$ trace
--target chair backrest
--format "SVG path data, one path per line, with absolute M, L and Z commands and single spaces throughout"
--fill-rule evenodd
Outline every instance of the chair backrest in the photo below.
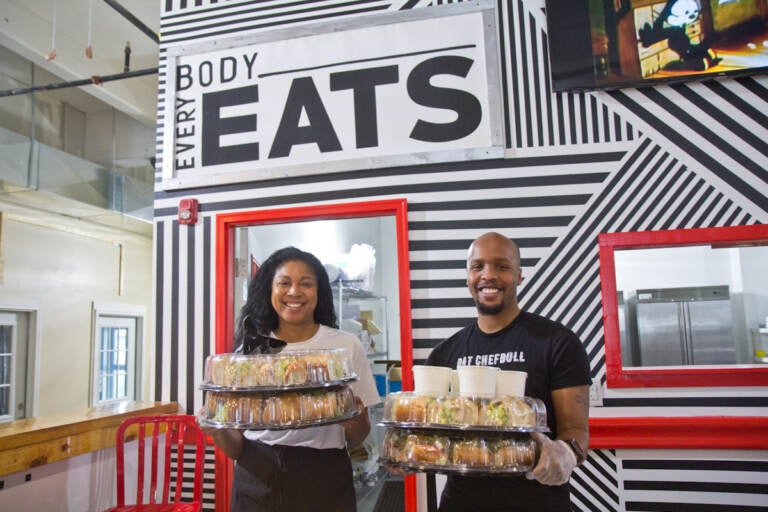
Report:
M 125 506 L 126 477 L 125 473 L 126 461 L 125 443 L 137 440 L 136 504 L 161 504 L 181 502 L 183 476 L 193 467 L 194 474 L 193 491 L 193 502 L 202 502 L 202 486 L 205 451 L 205 435 L 198 425 L 193 415 L 168 415 L 139 416 L 131 417 L 123 421 L 118 428 L 116 443 L 117 477 L 117 506 Z M 185 457 L 184 445 L 195 445 L 194 463 Z M 175 475 L 175 489 L 172 500 L 170 494 L 171 474 Z M 172 467 L 171 453 L 174 446 L 176 447 L 176 468 Z M 148 479 L 149 485 L 149 501 L 145 502 L 145 483 Z M 147 441 L 150 441 L 149 454 L 149 461 L 147 461 Z M 144 474 L 148 463 L 150 475 Z

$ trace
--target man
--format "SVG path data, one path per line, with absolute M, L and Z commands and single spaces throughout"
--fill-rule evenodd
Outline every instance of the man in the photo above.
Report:
M 588 427 L 590 371 L 586 352 L 576 335 L 560 324 L 520 309 L 517 299 L 517 288 L 522 282 L 519 247 L 501 234 L 491 232 L 478 237 L 469 248 L 467 266 L 467 284 L 478 313 L 477 321 L 436 346 L 426 360 L 429 365 L 456 367 L 466 365 L 498 366 L 502 369 L 528 372 L 525 395 L 543 400 L 547 409 L 547 420 L 553 439 L 541 433 L 531 433 L 538 446 L 539 455 L 538 464 L 524 476 L 488 477 L 449 475 L 440 501 L 439 512 L 478 511 L 512 511 L 561 512 L 571 510 L 568 481 L 573 470 L 585 458 L 589 439 Z

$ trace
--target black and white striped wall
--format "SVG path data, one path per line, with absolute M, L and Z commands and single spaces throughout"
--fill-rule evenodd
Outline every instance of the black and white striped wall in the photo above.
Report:
M 437 342 L 472 320 L 475 312 L 464 285 L 464 255 L 473 237 L 492 229 L 515 239 L 521 245 L 525 281 L 520 293 L 523 307 L 563 322 L 579 334 L 589 354 L 594 379 L 606 382 L 597 240 L 600 232 L 739 225 L 768 222 L 768 77 L 762 76 L 607 92 L 550 93 L 544 0 L 498 1 L 507 150 L 505 159 L 366 170 L 173 191 L 156 191 L 156 400 L 177 400 L 190 412 L 201 407 L 202 364 L 213 344 L 215 214 L 223 212 L 390 198 L 407 198 L 414 360 L 423 359 Z M 768 452 L 706 451 L 594 450 L 572 480 L 575 509 L 586 511 L 655 510 L 768 510 Z M 435 4 L 417 0 L 353 0 L 267 1 L 164 0 L 161 26 L 158 157 L 162 147 L 165 83 L 165 53 L 169 47 L 281 27 L 360 16 L 381 11 L 416 9 Z M 683 409 L 694 415 L 732 410 L 747 415 L 768 415 L 768 390 L 757 388 L 701 389 L 690 390 L 606 390 L 602 407 L 649 411 L 658 416 Z M 175 221 L 178 199 L 192 195 L 199 200 L 202 219 L 196 226 L 181 226 Z

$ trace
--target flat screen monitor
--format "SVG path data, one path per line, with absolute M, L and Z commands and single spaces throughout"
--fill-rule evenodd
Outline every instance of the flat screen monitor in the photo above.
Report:
M 553 91 L 608 89 L 624 87 L 637 87 L 690 80 L 703 80 L 718 77 L 768 73 L 768 0 L 678 0 L 660 1 L 638 0 L 545 0 Z

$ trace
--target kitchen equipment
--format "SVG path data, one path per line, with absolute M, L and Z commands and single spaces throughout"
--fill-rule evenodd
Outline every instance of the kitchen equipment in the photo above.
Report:
M 636 314 L 637 338 L 635 349 L 641 358 L 634 366 L 657 366 L 727 364 L 736 364 L 736 353 L 734 341 L 731 302 L 728 286 L 695 287 L 636 290 L 637 310 Z
M 763 325 L 755 329 L 752 329 L 752 337 L 754 361 L 761 363 L 768 363 L 768 322 L 767 325 Z

